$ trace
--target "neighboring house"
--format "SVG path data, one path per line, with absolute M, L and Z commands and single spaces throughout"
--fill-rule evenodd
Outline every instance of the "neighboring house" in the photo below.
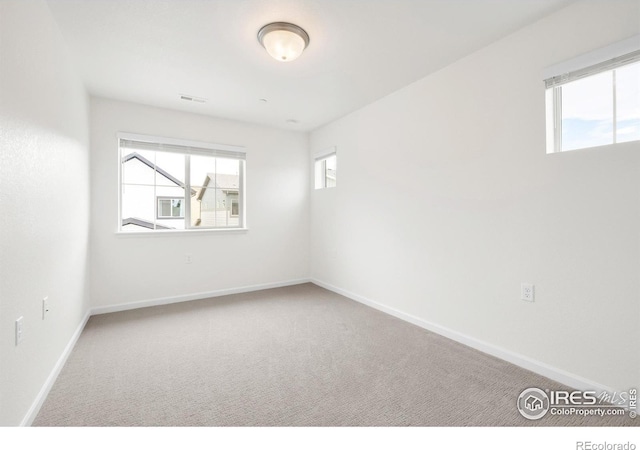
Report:
M 139 219 L 133 218 L 122 219 L 122 228 L 125 230 L 130 230 L 129 226 L 130 227 L 138 227 L 150 229 L 154 229 L 154 223 Z M 157 224 L 155 224 L 155 229 L 172 229 L 172 228 Z
M 205 227 L 215 226 L 220 227 L 239 225 L 239 175 L 208 173 L 197 195 L 192 200 L 192 213 L 194 216 L 199 214 L 200 221 L 194 224 Z
M 122 157 L 122 173 L 123 181 L 122 204 L 122 229 L 126 231 L 142 231 L 149 229 L 163 229 L 185 229 L 184 183 L 177 178 L 138 153 L 134 152 Z M 192 199 L 196 194 L 196 190 L 191 190 Z

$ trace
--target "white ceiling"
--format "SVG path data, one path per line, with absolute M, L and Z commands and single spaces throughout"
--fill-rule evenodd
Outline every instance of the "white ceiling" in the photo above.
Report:
M 568 4 L 570 0 L 47 0 L 50 8 L 75 58 L 89 92 L 94 95 L 279 127 L 307 131 L 340 117 L 419 79 Z M 310 45 L 300 58 L 290 63 L 274 61 L 259 44 L 255 35 L 262 26 L 275 21 L 292 22 L 304 28 L 310 36 Z M 208 103 L 201 104 L 179 100 L 180 93 L 206 98 Z

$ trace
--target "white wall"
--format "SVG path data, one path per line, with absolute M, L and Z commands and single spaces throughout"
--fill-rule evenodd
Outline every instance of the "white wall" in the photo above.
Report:
M 91 277 L 93 306 L 99 307 L 171 297 L 181 297 L 227 289 L 304 279 L 308 277 L 309 244 L 308 135 L 129 103 L 95 98 L 91 100 L 91 244 L 92 248 Z M 120 131 L 215 143 L 246 146 L 247 222 L 249 230 L 245 232 L 219 231 L 189 234 L 129 236 L 117 235 L 118 175 L 118 151 L 116 135 Z M 192 264 L 185 264 L 186 253 L 192 254 Z
M 0 211 L 0 331 L 0 425 L 17 425 L 22 422 L 88 309 L 88 278 L 87 274 L 89 218 L 89 198 L 88 103 L 84 88 L 74 71 L 58 29 L 45 3 L 40 1 L 4 1 L 0 2 Z M 14 320 L 24 316 L 24 341 L 16 348 L 14 338 Z M 45 322 L 41 317 L 41 300 L 49 295 L 51 310 Z
M 311 277 L 367 299 L 607 387 L 622 389 L 640 385 L 639 331 L 640 311 L 640 143 L 550 155 L 545 154 L 545 116 L 542 68 L 639 33 L 640 11 L 638 1 L 588 1 L 575 4 L 383 99 L 311 133 L 311 153 L 336 145 L 338 153 L 338 188 L 311 192 Z M 534 304 L 519 301 L 520 282 L 534 282 L 537 296 Z

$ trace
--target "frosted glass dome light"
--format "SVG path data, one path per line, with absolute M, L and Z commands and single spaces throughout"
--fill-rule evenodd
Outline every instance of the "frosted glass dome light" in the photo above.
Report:
M 258 39 L 261 44 L 272 57 L 277 60 L 283 62 L 289 62 L 298 58 L 309 44 L 309 36 L 303 29 L 293 24 L 282 22 L 276 22 L 263 26 L 258 33 Z

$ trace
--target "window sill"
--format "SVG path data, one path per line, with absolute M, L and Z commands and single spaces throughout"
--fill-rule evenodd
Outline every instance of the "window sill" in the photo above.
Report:
M 588 147 L 584 147 L 573 149 L 559 151 L 555 151 L 547 152 L 547 155 L 583 153 L 603 151 L 620 151 L 629 150 L 636 151 L 637 147 L 640 143 L 640 140 L 633 140 L 635 141 L 630 141 L 613 143 L 596 146 Z
M 250 229 L 246 228 L 227 228 L 207 229 L 197 230 L 199 229 L 185 230 L 161 230 L 137 232 L 125 231 L 118 231 L 114 234 L 119 237 L 142 237 L 175 236 L 212 234 L 223 233 L 245 233 Z

